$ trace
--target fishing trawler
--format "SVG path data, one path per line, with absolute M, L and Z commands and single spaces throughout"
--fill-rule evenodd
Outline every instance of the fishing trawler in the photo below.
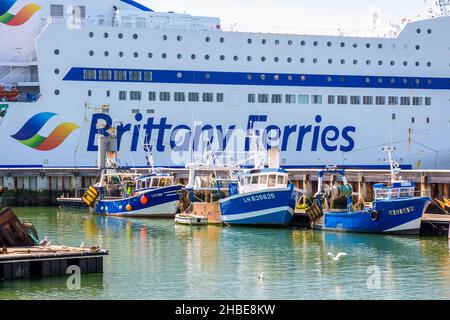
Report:
M 275 155 L 269 156 L 269 166 L 265 168 L 265 159 L 261 152 L 263 152 L 257 135 L 252 131 L 251 138 L 255 148 L 253 155 L 249 157 L 248 162 L 253 162 L 253 168 L 244 170 L 238 174 L 238 183 L 236 187 L 231 189 L 232 191 L 229 197 L 219 200 L 223 223 L 234 225 L 265 226 L 286 226 L 291 222 L 296 205 L 304 191 L 297 188 L 289 181 L 288 172 L 279 167 L 279 156 L 276 149 L 271 150 Z M 278 158 L 277 162 L 274 158 Z
M 362 201 L 353 204 L 353 195 L 352 188 L 345 176 L 345 172 L 332 167 L 319 171 L 318 176 L 318 191 L 315 195 L 315 204 L 307 210 L 315 227 L 319 229 L 336 231 L 412 235 L 419 234 L 423 215 L 427 207 L 431 202 L 431 198 L 415 192 L 415 184 L 397 177 L 401 171 L 391 155 L 393 148 L 384 148 L 389 155 L 389 160 L 391 171 L 390 183 L 384 184 L 375 184 L 373 188 L 374 198 L 373 202 L 367 204 Z M 322 182 L 325 175 L 332 175 L 341 180 L 342 184 L 327 185 Z M 340 197 L 343 208 L 338 208 L 337 201 Z

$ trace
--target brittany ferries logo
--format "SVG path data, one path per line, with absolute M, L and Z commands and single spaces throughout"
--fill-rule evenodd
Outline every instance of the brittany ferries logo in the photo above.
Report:
M 19 26 L 23 24 L 29 20 L 35 13 L 41 9 L 39 5 L 31 3 L 23 7 L 15 14 L 11 14 L 9 11 L 14 5 L 18 0 L 0 0 L 0 22 L 9 26 Z
M 38 134 L 38 133 L 49 120 L 57 114 L 49 112 L 44 112 L 35 115 L 29 119 L 17 133 L 11 136 L 13 138 L 25 145 L 31 148 L 42 151 L 49 151 L 54 149 L 61 145 L 72 132 L 79 127 L 73 123 L 64 123 L 55 128 L 49 135 L 47 138 Z

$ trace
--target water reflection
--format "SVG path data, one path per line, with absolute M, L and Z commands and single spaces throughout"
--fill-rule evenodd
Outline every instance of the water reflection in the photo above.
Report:
M 206 226 L 193 226 L 175 225 L 173 220 L 147 219 L 132 219 L 91 215 L 80 212 L 59 212 L 52 208 L 36 209 L 21 208 L 16 210 L 20 217 L 35 224 L 40 236 L 47 235 L 55 243 L 77 246 L 83 241 L 88 245 L 98 244 L 110 251 L 110 255 L 105 259 L 103 275 L 90 275 L 82 280 L 82 291 L 75 292 L 65 289 L 65 277 L 1 284 L 0 297 L 48 298 L 147 299 L 353 299 L 450 298 L 450 270 L 447 239 L 436 238 L 402 237 L 337 233 L 296 229 L 273 229 Z M 381 273 L 381 288 L 373 291 L 367 287 L 369 266 L 377 266 Z M 335 262 L 327 255 L 344 251 L 348 255 Z

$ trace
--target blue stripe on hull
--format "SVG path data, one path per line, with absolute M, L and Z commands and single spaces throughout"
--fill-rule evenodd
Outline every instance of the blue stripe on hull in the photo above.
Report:
M 255 217 L 243 219 L 233 220 L 227 220 L 226 223 L 232 225 L 256 225 L 279 226 L 285 226 L 289 225 L 291 221 L 293 216 L 291 212 L 287 210 L 283 210 L 281 211 L 277 211 L 269 214 L 259 215 Z
M 95 213 L 107 215 L 133 215 L 133 212 L 147 209 L 179 200 L 179 192 L 182 188 L 182 186 L 171 186 L 148 191 L 135 196 L 124 199 L 112 200 L 99 200 L 95 209 Z M 149 201 L 145 204 L 141 204 L 141 199 L 145 195 Z M 175 215 L 176 213 L 161 212 L 162 215 Z M 127 211 L 125 207 L 129 204 L 133 209 L 131 211 Z
M 324 229 L 340 231 L 372 233 L 385 233 L 408 234 L 418 234 L 420 230 L 420 220 L 423 214 L 426 205 L 430 199 L 427 197 L 418 197 L 416 198 L 391 200 L 387 201 L 374 201 L 374 208 L 378 213 L 378 218 L 376 221 L 372 220 L 369 210 L 339 213 L 325 213 L 324 218 Z

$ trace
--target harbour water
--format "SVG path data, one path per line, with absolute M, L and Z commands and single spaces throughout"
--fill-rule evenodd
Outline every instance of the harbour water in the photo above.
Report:
M 204 227 L 193 227 L 177 225 L 170 219 L 129 219 L 112 217 L 92 216 L 82 212 L 59 211 L 55 208 L 15 208 L 19 218 L 34 224 L 41 238 L 47 236 L 55 244 L 78 246 L 83 242 L 87 245 L 99 245 L 111 252 L 104 262 L 104 274 L 82 275 L 80 291 L 67 289 L 67 276 L 19 281 L 0 282 L 0 299 L 274 299 L 450 299 L 450 252 L 447 237 L 408 237 L 350 234 L 294 229 L 276 229 L 208 226 Z M 333 261 L 328 253 L 336 254 L 340 252 L 348 253 L 337 261 Z

